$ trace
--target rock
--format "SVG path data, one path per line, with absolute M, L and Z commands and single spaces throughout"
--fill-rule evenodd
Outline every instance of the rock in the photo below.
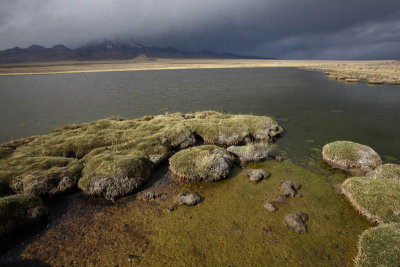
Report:
M 285 221 L 288 228 L 293 231 L 297 233 L 305 233 L 307 232 L 307 228 L 305 224 L 300 216 L 296 214 L 289 214 L 285 216 Z
M 341 195 L 343 194 L 342 191 L 341 184 L 335 184 L 334 186 L 333 184 L 333 189 L 335 194 L 337 195 Z
M 178 207 L 178 205 L 176 204 L 174 204 L 172 205 L 167 208 L 169 212 L 170 211 L 171 212 L 177 209 Z
M 307 213 L 301 212 L 297 214 L 299 217 L 300 215 L 300 217 L 304 223 L 308 221 L 309 219 L 309 215 Z
M 264 208 L 271 212 L 276 212 L 278 209 L 274 203 L 270 202 L 267 202 L 264 204 Z
M 35 170 L 13 177 L 10 183 L 10 186 L 14 192 L 21 194 L 33 194 L 39 196 L 52 196 L 70 191 L 76 187 L 83 166 L 77 159 L 65 159 L 66 167 L 57 167 L 46 170 Z
M 359 79 L 355 78 L 348 78 L 344 80 L 346 81 L 344 82 L 353 83 L 354 82 L 355 83 L 359 82 Z
M 251 143 L 247 144 L 244 146 L 231 146 L 227 148 L 227 150 L 236 156 L 241 166 L 243 166 L 251 162 L 258 162 L 264 160 L 268 157 L 269 152 L 271 151 L 271 147 L 268 143 L 264 142 L 259 142 L 257 143 Z
M 148 192 L 143 192 L 138 194 L 138 199 L 145 201 L 149 201 L 154 200 L 157 198 L 161 197 L 162 195 L 162 193 L 158 192 L 150 191 L 146 191 Z
M 34 195 L 23 195 L 19 194 L 17 195 L 13 195 L 0 198 L 0 238 L 14 231 L 17 227 L 29 225 L 44 218 L 47 214 L 47 208 L 43 204 L 42 200 L 38 197 Z
M 379 155 L 371 148 L 367 146 L 352 142 L 348 141 L 337 141 L 325 145 L 322 152 L 323 160 L 328 163 L 331 167 L 336 168 L 343 170 L 347 172 L 353 172 L 357 169 L 361 170 L 363 174 L 367 173 L 382 164 L 382 161 Z
M 275 160 L 279 161 L 277 162 L 282 162 L 284 159 L 284 157 L 280 155 L 276 155 L 275 158 Z
M 249 170 L 244 170 L 243 169 L 242 174 L 248 177 L 250 177 L 250 181 L 253 183 L 257 183 L 263 179 L 265 179 L 269 177 L 270 175 L 270 173 L 262 169 L 247 169 Z
M 169 161 L 169 168 L 174 178 L 179 181 L 198 182 L 206 181 L 207 182 L 216 181 L 227 178 L 229 176 L 230 170 L 233 164 L 233 157 L 226 149 L 218 147 L 214 145 L 206 145 L 185 149 L 180 151 L 171 157 Z
M 301 184 L 291 181 L 287 181 L 283 183 L 282 184 L 281 189 L 281 193 L 282 195 L 287 197 L 288 196 L 295 197 L 297 194 L 297 189 L 298 191 L 301 187 Z
M 148 158 L 134 155 L 117 155 L 105 152 L 91 158 L 87 161 L 81 178 L 78 183 L 79 188 L 88 195 L 102 197 L 106 199 L 114 201 L 116 199 L 129 194 L 140 188 L 144 182 L 148 180 L 153 169 L 153 165 Z
M 182 195 L 178 195 L 176 199 L 178 204 L 192 206 L 197 204 L 202 201 L 202 199 L 199 195 L 195 194 L 190 194 L 186 195 L 184 194 L 180 194 Z

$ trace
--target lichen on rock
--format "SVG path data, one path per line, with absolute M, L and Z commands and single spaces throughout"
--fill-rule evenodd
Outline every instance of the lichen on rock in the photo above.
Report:
M 375 178 L 392 179 L 400 181 L 400 165 L 396 164 L 385 164 L 378 166 L 375 170 L 367 174 L 367 176 Z

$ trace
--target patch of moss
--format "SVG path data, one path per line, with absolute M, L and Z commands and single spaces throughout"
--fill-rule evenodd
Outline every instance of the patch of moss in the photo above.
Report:
M 382 164 L 380 156 L 371 148 L 367 146 L 360 144 L 348 141 L 336 141 L 331 143 L 327 144 L 323 147 L 322 155 L 324 160 L 333 167 L 348 171 L 352 168 L 357 168 L 362 170 L 365 172 L 369 170 L 373 169 Z
M 215 181 L 223 179 L 229 176 L 229 172 L 233 162 L 233 157 L 226 149 L 213 145 L 206 145 L 185 149 L 180 151 L 171 157 L 169 162 L 171 171 L 179 180 L 184 181 L 198 182 L 205 181 Z
M 271 142 L 282 133 L 282 128 L 278 126 L 276 122 L 271 118 L 265 116 L 245 115 L 238 115 L 222 114 L 217 112 L 209 111 L 207 112 L 199 112 L 195 113 L 195 118 L 187 121 L 186 125 L 203 138 L 206 143 L 219 145 L 223 146 L 238 145 L 245 143 L 245 138 L 248 137 L 260 141 L 266 141 Z
M 374 223 L 379 223 L 400 222 L 400 182 L 395 180 L 387 179 L 377 179 L 366 177 L 353 177 L 344 181 L 342 185 L 342 190 L 344 194 L 355 208 L 369 220 Z
M 380 166 L 379 166 L 373 171 L 371 175 L 375 178 L 394 179 L 400 181 L 400 165 L 396 164 L 385 164 Z
M 400 263 L 400 223 L 391 223 L 389 224 L 384 224 L 374 228 L 369 229 L 363 232 L 360 238 L 359 243 L 359 251 L 354 264 L 358 267 L 373 267 L 377 266 L 398 267 Z
M 47 214 L 47 211 L 43 204 L 42 200 L 38 197 L 33 195 L 13 195 L 0 198 L 0 237 L 11 232 L 17 227 L 34 221 L 35 220 L 39 219 Z
M 153 165 L 146 157 L 138 156 L 134 154 L 116 154 L 106 151 L 92 157 L 86 161 L 81 178 L 78 183 L 79 188 L 89 195 L 98 196 L 111 200 L 124 196 L 138 189 L 150 176 Z
M 30 193 L 41 195 L 51 195 L 64 191 L 54 188 L 59 188 L 59 184 L 65 176 L 70 176 L 71 180 L 75 181 L 80 172 L 76 166 L 82 163 L 90 162 L 92 157 L 102 153 L 114 154 L 120 159 L 126 156 L 129 162 L 131 155 L 146 158 L 157 165 L 168 158 L 175 151 L 196 145 L 196 136 L 194 131 L 202 134 L 207 140 L 216 136 L 221 144 L 241 142 L 247 137 L 270 140 L 278 136 L 281 129 L 273 120 L 268 117 L 259 116 L 222 114 L 217 112 L 209 111 L 188 116 L 180 113 L 169 114 L 154 116 L 146 116 L 142 118 L 133 120 L 123 120 L 115 117 L 76 125 L 67 125 L 54 130 L 50 134 L 11 141 L 0 146 L 0 182 L 9 183 L 15 192 Z M 85 173 L 92 173 L 90 169 Z M 88 166 L 80 166 L 84 168 Z
M 215 183 L 169 183 L 164 187 L 157 188 L 164 196 L 151 201 L 134 200 L 133 196 L 118 200 L 116 205 L 88 205 L 86 200 L 80 205 L 73 205 L 63 221 L 49 229 L 22 252 L 22 257 L 26 259 L 37 259 L 55 266 L 67 265 L 102 266 L 194 266 L 288 266 L 352 266 L 357 250 L 356 244 L 359 235 L 371 225 L 351 207 L 345 199 L 335 195 L 332 189 L 332 185 L 340 182 L 346 177 L 342 172 L 320 175 L 307 171 L 286 160 L 282 162 L 270 161 L 248 165 L 249 168 L 264 169 L 271 173 L 270 178 L 254 186 L 241 173 L 239 168 L 233 168 L 231 178 Z M 291 198 L 273 214 L 264 209 L 263 202 L 276 199 L 280 192 L 281 182 L 293 180 L 303 185 L 301 192 L 304 198 Z M 301 236 L 286 229 L 284 218 L 288 213 L 297 213 L 306 212 L 310 218 L 307 222 L 308 233 Z M 171 212 L 166 209 L 174 203 L 176 195 L 186 191 L 199 193 L 205 199 L 194 207 L 182 206 Z

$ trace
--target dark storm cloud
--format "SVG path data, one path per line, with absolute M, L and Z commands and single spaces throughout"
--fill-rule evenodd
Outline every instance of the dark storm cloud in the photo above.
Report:
M 24 47 L 34 43 L 50 46 L 59 43 L 74 47 L 96 40 L 120 38 L 134 40 L 156 46 L 170 46 L 189 51 L 205 49 L 223 52 L 229 52 L 286 58 L 398 58 L 400 54 L 400 0 L 394 0 L 235 0 L 107 0 L 0 0 L 0 50 L 18 45 Z

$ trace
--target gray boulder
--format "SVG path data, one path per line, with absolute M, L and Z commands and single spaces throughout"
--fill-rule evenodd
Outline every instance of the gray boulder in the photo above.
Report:
M 286 197 L 291 196 L 291 197 L 295 197 L 298 195 L 297 190 L 299 190 L 300 189 L 302 185 L 298 183 L 291 181 L 287 181 L 283 183 L 281 187 L 281 194 Z
M 293 231 L 297 233 L 305 233 L 307 232 L 307 228 L 304 222 L 301 217 L 297 214 L 287 214 L 289 215 L 285 216 L 285 222 L 288 228 Z
M 192 193 L 193 194 L 187 194 L 189 195 L 184 194 L 178 195 L 176 201 L 177 199 L 177 203 L 184 205 L 193 206 L 201 202 L 202 200 L 201 196 L 200 196 L 196 194 Z
M 265 179 L 269 177 L 270 175 L 270 173 L 262 169 L 247 169 L 249 170 L 244 170 L 243 169 L 242 174 L 250 178 L 250 181 L 253 183 L 257 183 L 263 179 Z

